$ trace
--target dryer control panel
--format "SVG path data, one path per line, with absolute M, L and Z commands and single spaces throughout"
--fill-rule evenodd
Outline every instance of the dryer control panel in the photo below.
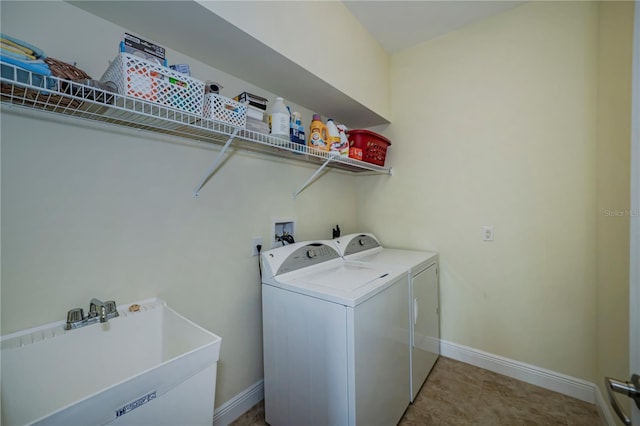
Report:
M 380 247 L 380 243 L 372 236 L 367 234 L 361 234 L 359 235 L 355 235 L 346 241 L 346 247 L 344 247 L 344 256 L 351 255 L 357 253 L 375 248 Z
M 297 243 L 273 249 L 262 253 L 263 273 L 269 276 L 274 276 L 293 271 L 335 259 L 341 258 L 336 248 L 330 242 L 318 241 Z

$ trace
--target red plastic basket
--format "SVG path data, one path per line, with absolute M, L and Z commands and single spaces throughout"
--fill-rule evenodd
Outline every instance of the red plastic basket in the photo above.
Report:
M 349 157 L 357 159 L 384 167 L 387 149 L 391 142 L 383 136 L 374 132 L 366 130 L 347 130 L 350 146 L 350 150 Z

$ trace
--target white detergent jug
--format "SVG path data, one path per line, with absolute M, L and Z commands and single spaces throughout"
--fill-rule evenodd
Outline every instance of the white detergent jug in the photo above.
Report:
M 269 119 L 270 131 L 271 135 L 287 142 L 289 141 L 290 131 L 290 116 L 288 108 L 285 106 L 283 98 L 277 96 L 276 100 L 270 110 Z

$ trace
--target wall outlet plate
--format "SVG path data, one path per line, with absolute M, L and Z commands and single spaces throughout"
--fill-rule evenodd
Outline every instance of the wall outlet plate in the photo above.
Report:
M 255 256 L 259 255 L 259 253 L 257 247 L 258 245 L 262 246 L 261 250 L 264 249 L 262 237 L 253 237 L 252 240 L 252 255 Z
M 482 234 L 483 241 L 494 241 L 494 231 L 493 226 L 489 225 L 482 227 L 483 236 Z

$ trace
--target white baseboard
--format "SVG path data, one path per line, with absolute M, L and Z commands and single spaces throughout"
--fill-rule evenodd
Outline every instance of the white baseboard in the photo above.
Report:
M 215 410 L 213 420 L 213 426 L 227 426 L 259 402 L 264 398 L 264 384 L 263 380 L 260 380 L 223 404 Z
M 594 386 L 595 388 L 595 404 L 601 419 L 602 423 L 606 426 L 614 426 L 617 424 L 608 402 L 603 396 L 598 386 Z
M 601 421 L 606 426 L 615 426 L 616 423 L 608 403 L 604 398 L 598 386 L 593 383 L 528 364 L 443 340 L 441 340 L 441 355 L 459 361 L 541 387 L 596 405 Z
M 590 382 L 549 370 L 461 345 L 441 340 L 441 355 L 459 361 L 547 389 L 590 403 L 595 404 L 603 424 L 607 426 L 615 426 L 616 423 L 608 403 L 603 396 L 598 386 Z M 227 426 L 264 398 L 264 381 L 260 380 L 225 403 L 215 410 L 213 426 Z
M 552 371 L 468 347 L 445 341 L 441 341 L 441 355 L 463 362 L 528 383 L 567 395 L 589 403 L 595 403 L 595 387 L 593 383 Z

